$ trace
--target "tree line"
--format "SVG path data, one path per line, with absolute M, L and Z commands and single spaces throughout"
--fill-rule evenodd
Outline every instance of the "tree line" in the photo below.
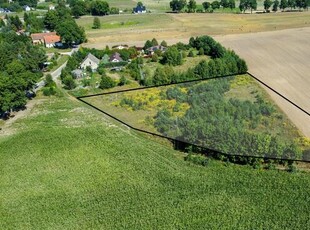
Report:
M 32 90 L 36 83 L 43 75 L 41 71 L 43 67 L 43 65 L 47 58 L 44 51 L 41 47 L 32 45 L 32 42 L 29 37 L 22 35 L 17 35 L 13 30 L 3 31 L 0 34 L 0 114 L 20 109 L 24 107 L 27 101 L 27 95 L 28 91 Z
M 278 11 L 279 8 L 284 11 L 287 8 L 293 9 L 297 8 L 301 11 L 303 9 L 307 11 L 310 5 L 310 0 L 273 0 L 275 1 L 269 0 L 264 0 L 264 8 L 266 12 L 269 12 L 270 7 L 272 7 L 272 11 Z M 170 8 L 175 12 L 180 12 L 184 11 L 190 13 L 197 12 L 201 12 L 201 9 L 197 7 L 197 4 L 195 0 L 189 0 L 188 2 L 185 0 L 171 0 L 170 3 Z M 222 0 L 218 1 L 217 0 L 210 2 L 202 2 L 202 6 L 205 12 L 212 12 L 217 9 L 223 8 L 224 9 L 232 9 L 236 8 L 236 4 L 235 0 Z M 257 9 L 257 0 L 239 0 L 239 8 L 242 13 L 248 10 L 252 11 Z
M 133 78 L 138 81 L 143 85 L 149 86 L 156 85 L 160 85 L 181 82 L 191 80 L 213 78 L 211 77 L 223 76 L 233 74 L 240 74 L 248 72 L 246 62 L 232 51 L 226 49 L 212 38 L 208 36 L 200 36 L 202 37 L 190 38 L 188 45 L 181 43 L 168 47 L 164 53 L 158 53 L 161 57 L 160 61 L 162 65 L 156 69 L 153 76 L 146 76 L 140 72 L 142 72 L 142 62 L 137 61 L 130 64 L 128 67 Z M 202 61 L 194 67 L 184 72 L 175 72 L 171 66 L 182 65 L 184 57 L 190 56 L 193 49 L 199 52 L 200 55 L 206 55 L 211 57 L 211 60 L 207 61 Z M 185 50 L 190 52 L 186 54 Z

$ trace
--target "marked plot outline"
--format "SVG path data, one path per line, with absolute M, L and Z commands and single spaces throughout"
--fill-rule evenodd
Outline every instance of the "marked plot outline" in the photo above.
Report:
M 248 75 L 231 75 L 158 86 L 144 87 L 85 96 L 76 98 L 86 104 L 135 130 L 157 136 L 194 145 L 227 155 L 289 160 L 310 162 L 310 158 L 307 154 L 308 149 L 302 149 L 297 142 L 298 138 L 302 138 L 297 130 L 284 115 L 278 109 L 274 102 L 267 100 L 263 89 L 258 86 L 258 82 L 270 89 L 288 101 L 297 108 L 309 115 L 307 112 L 253 76 L 249 72 Z M 212 111 L 216 113 L 211 115 Z

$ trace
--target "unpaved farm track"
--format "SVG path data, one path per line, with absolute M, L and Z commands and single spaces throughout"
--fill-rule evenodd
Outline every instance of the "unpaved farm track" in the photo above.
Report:
M 262 81 L 309 113 L 310 113 L 310 27 L 305 28 L 282 30 L 283 31 L 264 32 L 245 34 L 218 36 L 214 38 L 222 43 L 226 47 L 233 49 L 239 55 L 246 60 L 249 68 L 249 72 Z M 271 91 L 267 89 L 270 95 L 287 115 L 294 124 L 308 137 L 310 137 L 310 116 L 300 110 L 287 101 Z

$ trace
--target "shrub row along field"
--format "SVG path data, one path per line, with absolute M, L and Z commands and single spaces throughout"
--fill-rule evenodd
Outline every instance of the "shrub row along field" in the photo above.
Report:
M 175 85 L 107 95 L 84 99 L 103 110 L 135 127 L 160 134 L 175 139 L 230 154 L 249 156 L 261 156 L 282 159 L 304 159 L 302 152 L 308 150 L 310 146 L 303 146 L 303 138 L 296 129 L 253 79 L 246 75 L 236 77 L 232 77 Z
M 0 190 L 1 203 L 0 214 L 0 229 L 85 229 L 89 228 L 112 229 L 146 229 L 150 228 L 167 229 L 197 229 L 238 228 L 255 229 L 262 228 L 279 229 L 292 228 L 305 229 L 309 220 L 310 179 L 307 173 L 290 173 L 283 171 L 270 171 L 254 170 L 245 166 L 227 165 L 211 161 L 207 168 L 186 163 L 178 153 L 153 141 L 145 139 L 134 132 L 124 130 L 104 119 L 102 115 L 74 101 L 62 98 L 50 98 L 35 107 L 26 119 L 19 120 L 11 128 L 19 132 L 10 136 L 0 136 L 0 163 L 1 167 Z

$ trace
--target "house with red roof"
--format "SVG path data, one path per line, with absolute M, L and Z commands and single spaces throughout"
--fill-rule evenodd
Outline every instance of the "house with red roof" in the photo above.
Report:
M 60 35 L 59 37 L 56 33 L 57 32 L 47 32 L 45 33 L 35 33 L 31 34 L 31 37 L 33 44 L 37 45 L 39 44 L 43 44 L 47 47 L 49 48 L 54 47 L 55 43 L 61 41 Z

